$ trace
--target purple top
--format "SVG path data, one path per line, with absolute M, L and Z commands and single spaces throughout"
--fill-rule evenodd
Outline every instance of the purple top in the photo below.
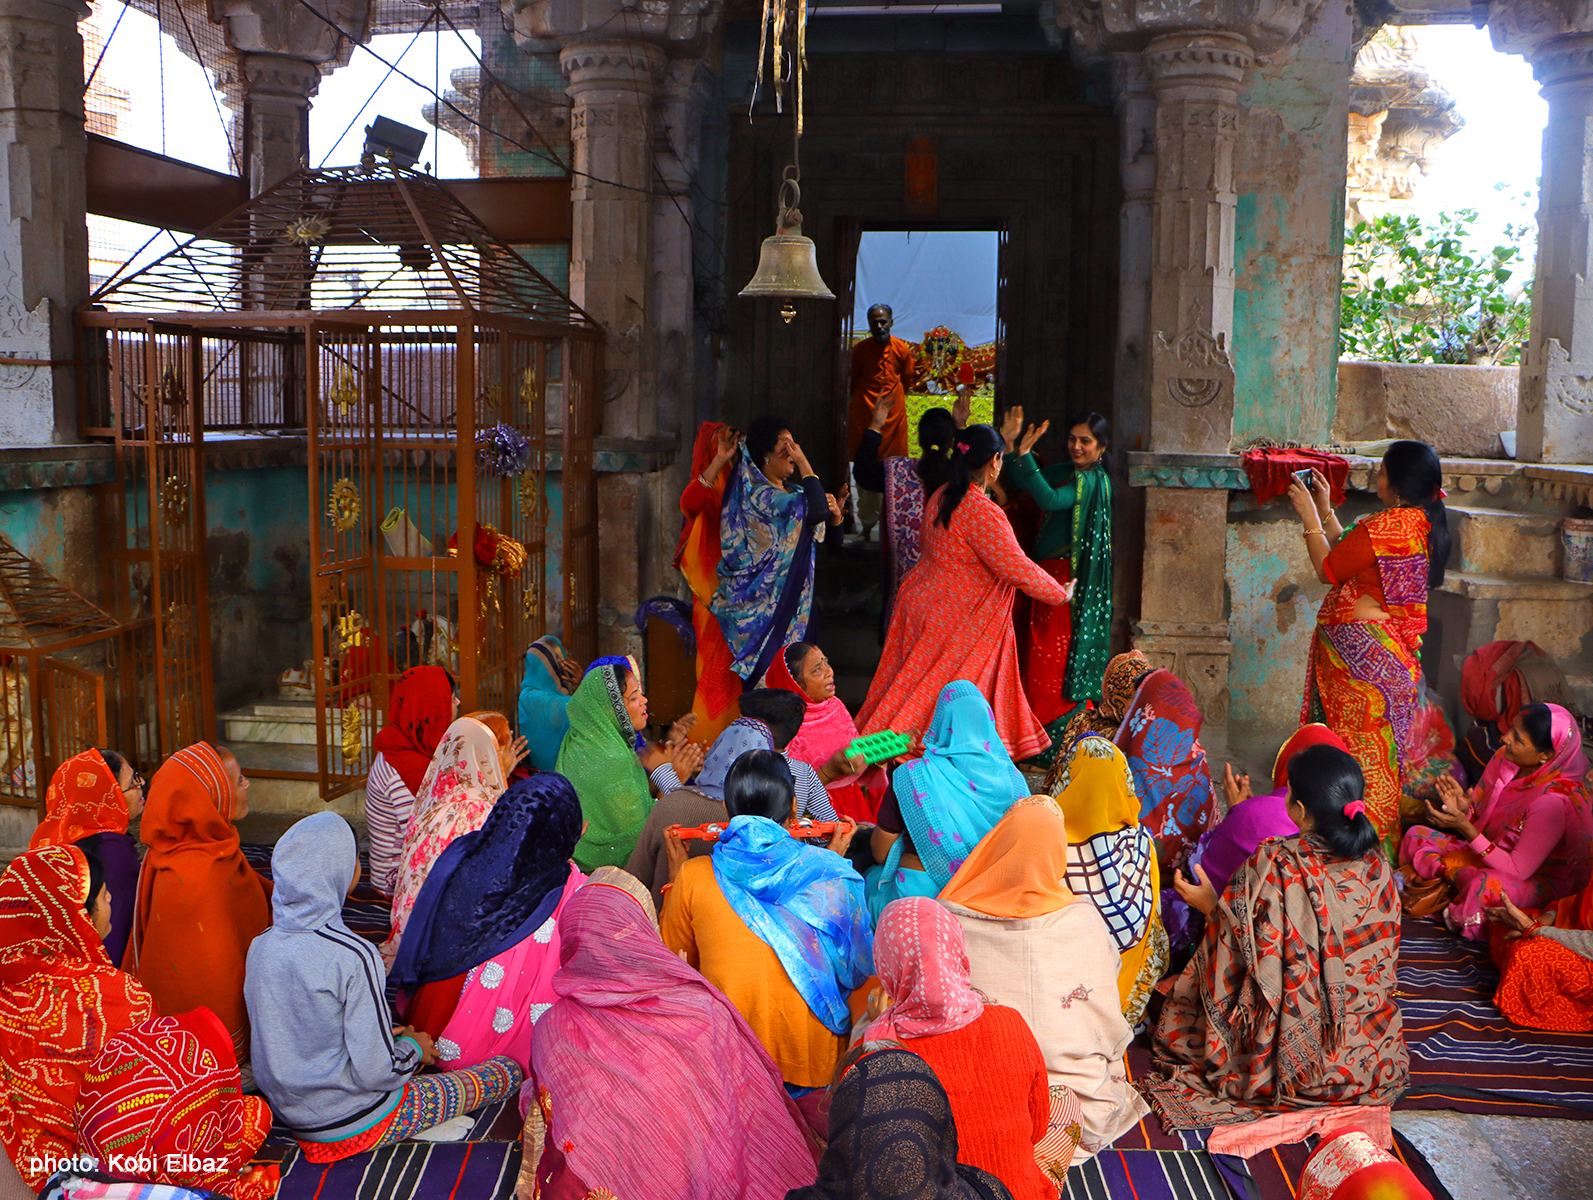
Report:
M 1213 888 L 1220 897 L 1237 869 L 1269 838 L 1293 836 L 1299 830 L 1287 814 L 1288 790 L 1286 786 L 1272 793 L 1254 796 L 1233 807 L 1218 825 L 1200 838 L 1182 871 L 1190 879 L 1196 878 L 1193 868 L 1197 863 L 1204 869 Z M 1173 949 L 1181 949 L 1200 937 L 1204 920 L 1181 899 L 1168 878 L 1163 889 L 1163 920 Z

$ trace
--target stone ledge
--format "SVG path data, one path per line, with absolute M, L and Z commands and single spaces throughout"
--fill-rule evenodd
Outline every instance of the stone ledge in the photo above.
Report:
M 1593 599 L 1593 584 L 1545 577 L 1519 578 L 1449 570 L 1439 590 L 1473 600 L 1490 601 L 1512 600 L 1577 601 Z
M 115 482 L 114 445 L 106 442 L 27 447 L 0 447 L 0 492 L 93 486 Z M 209 471 L 249 470 L 307 465 L 307 437 L 302 433 L 216 433 L 205 440 L 205 469 Z M 594 439 L 593 465 L 597 473 L 650 473 L 669 468 L 680 452 L 680 440 L 666 437 L 646 439 L 599 437 Z M 558 448 L 558 431 L 549 431 L 554 447 L 547 455 L 545 470 L 552 473 L 562 472 L 562 450 Z
M 1249 491 L 1249 481 L 1240 455 L 1129 452 L 1128 459 L 1130 487 L 1223 488 L 1232 491 Z M 1506 478 L 1525 475 L 1530 478 L 1533 466 L 1509 460 L 1446 457 L 1441 460 L 1446 488 L 1463 492 L 1480 489 L 1497 494 Z M 1350 465 L 1349 487 L 1359 490 L 1373 490 L 1378 459 L 1354 454 L 1344 454 Z M 1557 474 L 1543 477 L 1544 482 L 1593 488 L 1593 467 L 1546 467 Z

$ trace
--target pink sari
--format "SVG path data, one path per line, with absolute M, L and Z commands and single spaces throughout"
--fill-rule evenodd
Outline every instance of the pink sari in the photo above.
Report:
M 436 1043 L 439 1064 L 445 1071 L 469 1068 L 497 1055 L 508 1055 L 524 1070 L 529 1068 L 533 1027 L 558 997 L 551 984 L 559 966 L 561 940 L 557 922 L 570 898 L 589 879 L 572 862 L 569 878 L 556 908 L 547 921 L 524 940 L 469 971 L 452 1017 Z
M 838 695 L 818 703 L 812 701 L 789 672 L 783 651 L 776 655 L 763 680 L 763 686 L 791 691 L 802 698 L 807 706 L 800 730 L 783 751 L 788 757 L 809 764 L 817 770 L 831 759 L 837 751 L 848 746 L 861 735 L 850 712 Z M 835 813 L 860 821 L 873 822 L 877 817 L 879 803 L 888 780 L 883 767 L 875 764 L 861 773 L 835 779 L 826 785 Z
M 1445 910 L 1447 922 L 1470 940 L 1486 939 L 1485 908 L 1499 905 L 1504 894 L 1519 906 L 1536 909 L 1578 892 L 1589 883 L 1593 816 L 1584 777 L 1590 767 L 1581 749 L 1580 730 L 1575 719 L 1561 706 L 1551 704 L 1553 755 L 1545 764 L 1529 772 L 1497 751 L 1477 786 L 1478 804 L 1471 821 L 1488 844 L 1485 853 L 1451 835 L 1419 825 L 1406 832 L 1399 856 L 1426 879 L 1447 875 L 1453 882 L 1458 896 Z

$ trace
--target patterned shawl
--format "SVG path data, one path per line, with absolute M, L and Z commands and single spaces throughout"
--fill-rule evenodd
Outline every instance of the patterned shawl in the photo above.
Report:
M 1074 471 L 1077 494 L 1071 513 L 1071 577 L 1077 582 L 1071 605 L 1073 630 L 1063 695 L 1076 699 L 1102 699 L 1102 670 L 1107 666 L 1112 610 L 1112 499 L 1110 478 L 1103 466 Z M 1048 519 L 1059 519 L 1060 514 L 1051 514 Z
M 1114 740 L 1127 758 L 1142 806 L 1139 817 L 1157 843 L 1159 861 L 1165 871 L 1179 865 L 1196 839 L 1210 827 L 1215 813 L 1215 796 L 1205 753 L 1198 738 L 1203 718 L 1188 687 L 1170 671 L 1161 668 L 1144 679 Z
M 1427 626 L 1428 564 L 1427 535 L 1432 525 L 1421 508 L 1400 506 L 1373 513 L 1358 524 L 1370 537 L 1384 596 L 1384 609 L 1391 615 L 1386 627 L 1414 659 L 1419 654 L 1422 636 Z M 1333 625 L 1353 622 L 1356 603 L 1363 591 L 1353 577 L 1331 588 L 1318 611 L 1318 625 Z
M 745 680 L 759 677 L 786 642 L 801 639 L 806 633 L 811 606 L 815 549 L 804 493 L 787 491 L 770 483 L 744 452 L 737 459 L 721 510 L 721 557 L 717 569 L 719 582 L 710 605 L 733 655 L 732 669 Z
M 1578 892 L 1588 885 L 1590 845 L 1593 840 L 1593 819 L 1585 777 L 1590 767 L 1583 753 L 1578 722 L 1565 708 L 1550 704 L 1553 754 L 1545 764 L 1530 771 L 1508 760 L 1502 749 L 1494 755 L 1478 784 L 1479 805 L 1472 821 L 1489 841 L 1510 847 L 1534 813 L 1559 804 L 1565 812 L 1564 833 L 1560 842 L 1536 873 L 1556 898 Z
M 924 736 L 925 755 L 900 766 L 892 782 L 902 819 L 924 868 L 938 889 L 943 888 L 977 844 L 998 822 L 1014 802 L 1031 794 L 1028 785 L 1007 753 L 998 733 L 990 703 L 973 683 L 961 680 L 947 684 L 941 691 L 929 731 Z M 891 879 L 898 868 L 903 851 L 902 839 L 897 839 L 883 868 L 882 878 Z
M 271 924 L 270 885 L 250 866 L 241 850 L 238 830 L 231 822 L 232 786 L 219 754 L 205 742 L 179 750 L 155 772 L 140 825 L 140 838 L 149 848 L 141 868 L 133 935 L 124 961 L 130 961 L 162 1012 L 175 1013 L 207 1006 L 231 1032 L 238 1057 L 248 1057 L 248 1020 L 243 991 L 246 956 L 252 941 Z
M 1058 803 L 1048 796 L 1035 795 L 1016 802 L 964 862 L 937 898 L 988 916 L 1005 919 L 1027 919 L 1054 912 L 1078 901 L 1065 883 L 1068 869 L 1068 831 Z
M 71 1111 L 85 1071 L 111 1035 L 155 1014 L 154 1000 L 136 980 L 112 966 L 84 906 L 88 898 L 89 872 L 86 858 L 74 847 L 52 846 L 19 854 L 0 876 L 0 1143 L 29 1186 L 37 1191 L 50 1172 L 32 1170 L 30 1159 L 69 1155 L 77 1145 Z
M 885 487 L 883 495 L 882 548 L 886 573 L 883 622 L 888 629 L 896 593 L 906 573 L 917 563 L 921 553 L 920 540 L 926 491 L 918 472 L 918 461 L 908 457 L 891 457 L 883 460 Z
M 1077 896 L 1088 898 L 1101 914 L 1122 957 L 1118 983 L 1125 1017 L 1131 1025 L 1138 1024 L 1167 959 L 1167 939 L 1158 915 L 1160 878 L 1154 841 L 1141 823 L 1133 776 L 1122 752 L 1110 740 L 1092 736 L 1079 741 L 1054 790 L 1070 840 L 1066 885 Z
M 463 716 L 449 725 L 435 752 L 416 798 L 405 833 L 402 855 L 394 881 L 391 936 L 382 949 L 390 964 L 398 949 L 410 913 L 429 874 L 439 857 L 456 838 L 481 828 L 506 785 L 496 735 L 475 717 Z
M 450 722 L 453 695 L 452 682 L 446 670 L 439 666 L 420 666 L 406 671 L 395 684 L 389 697 L 387 724 L 376 735 L 373 746 L 401 777 L 413 796 L 417 796 L 435 750 Z
M 715 800 L 724 801 L 724 785 L 729 769 L 741 755 L 753 750 L 774 748 L 772 733 L 767 725 L 754 719 L 742 717 L 735 720 L 715 739 L 705 758 L 703 765 L 692 787 Z
M 594 1195 L 715 1200 L 781 1196 L 813 1178 L 814 1164 L 795 1105 L 787 1098 L 778 1069 L 736 1008 L 697 972 L 666 948 L 638 901 L 595 879 L 566 903 L 561 922 L 561 967 L 552 984 L 559 998 L 541 1019 L 532 1043 L 530 1080 L 548 1126 L 548 1143 Z M 541 1166 L 550 1174 L 558 1155 L 544 1154 Z
M 254 1156 L 270 1129 L 272 1117 L 265 1099 L 243 1095 L 239 1071 L 227 1031 L 209 1010 L 202 1007 L 178 1016 L 154 1017 L 113 1035 L 90 1067 L 77 1097 L 76 1116 L 79 1151 L 107 1162 L 111 1155 L 152 1160 L 156 1169 L 115 1173 L 120 1178 L 215 1192 L 241 1200 L 269 1200 L 277 1188 L 277 1167 L 260 1165 L 243 1177 L 237 1173 Z M 181 1170 L 184 1161 L 204 1161 L 203 1167 Z
M 1079 740 L 1090 735 L 1114 737 L 1141 682 L 1153 669 L 1145 655 L 1139 650 L 1131 650 L 1111 658 L 1104 672 L 1100 699 L 1076 709 L 1068 720 L 1043 790 L 1049 793 L 1064 770 Z
M 570 874 L 569 860 L 581 832 L 581 806 L 569 781 L 557 773 L 541 772 L 512 784 L 499 798 L 481 828 L 456 837 L 436 860 L 416 898 L 388 981 L 411 993 L 419 984 L 458 976 L 529 937 L 551 916 Z
M 852 1028 L 847 996 L 873 972 L 870 930 L 863 881 L 847 859 L 820 847 L 804 845 L 770 819 L 753 816 L 734 816 L 711 853 L 715 877 L 730 906 L 753 933 L 773 949 L 791 981 L 816 1016 L 836 1034 L 846 1034 Z
M 527 739 L 528 759 L 535 770 L 553 771 L 562 741 L 569 728 L 566 710 L 569 698 L 558 670 L 566 656 L 560 639 L 553 635 L 545 635 L 532 643 L 525 656 L 522 681 L 517 704 L 518 732 Z
M 865 1040 L 907 1040 L 964 1029 L 982 1015 L 986 1001 L 972 986 L 962 927 L 946 908 L 933 899 L 919 896 L 896 899 L 884 907 L 875 932 L 875 970 L 892 1004 L 867 1030 Z
M 636 755 L 634 730 L 623 700 L 625 676 L 618 667 L 608 664 L 589 670 L 571 698 L 567 710 L 571 727 L 560 748 L 555 769 L 574 785 L 588 829 L 576 847 L 574 858 L 585 872 L 603 865 L 624 866 L 633 850 L 653 803 L 646 773 Z
M 45 817 L 35 829 L 29 842 L 29 850 L 54 845 L 71 845 L 101 832 L 126 833 L 130 818 L 127 801 L 99 750 L 91 749 L 64 761 L 54 772 L 47 789 Z
M 979 1168 L 959 1163 L 957 1129 L 947 1094 L 930 1065 L 904 1048 L 886 1048 L 863 1054 L 835 1086 L 829 1114 L 828 1140 L 815 1184 L 790 1192 L 785 1200 L 1013 1200 L 1004 1183 Z

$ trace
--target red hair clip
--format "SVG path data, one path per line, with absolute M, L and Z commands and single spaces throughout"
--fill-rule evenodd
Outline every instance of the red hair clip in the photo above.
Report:
M 965 454 L 969 451 L 969 444 L 958 441 L 957 446 L 959 451 Z

